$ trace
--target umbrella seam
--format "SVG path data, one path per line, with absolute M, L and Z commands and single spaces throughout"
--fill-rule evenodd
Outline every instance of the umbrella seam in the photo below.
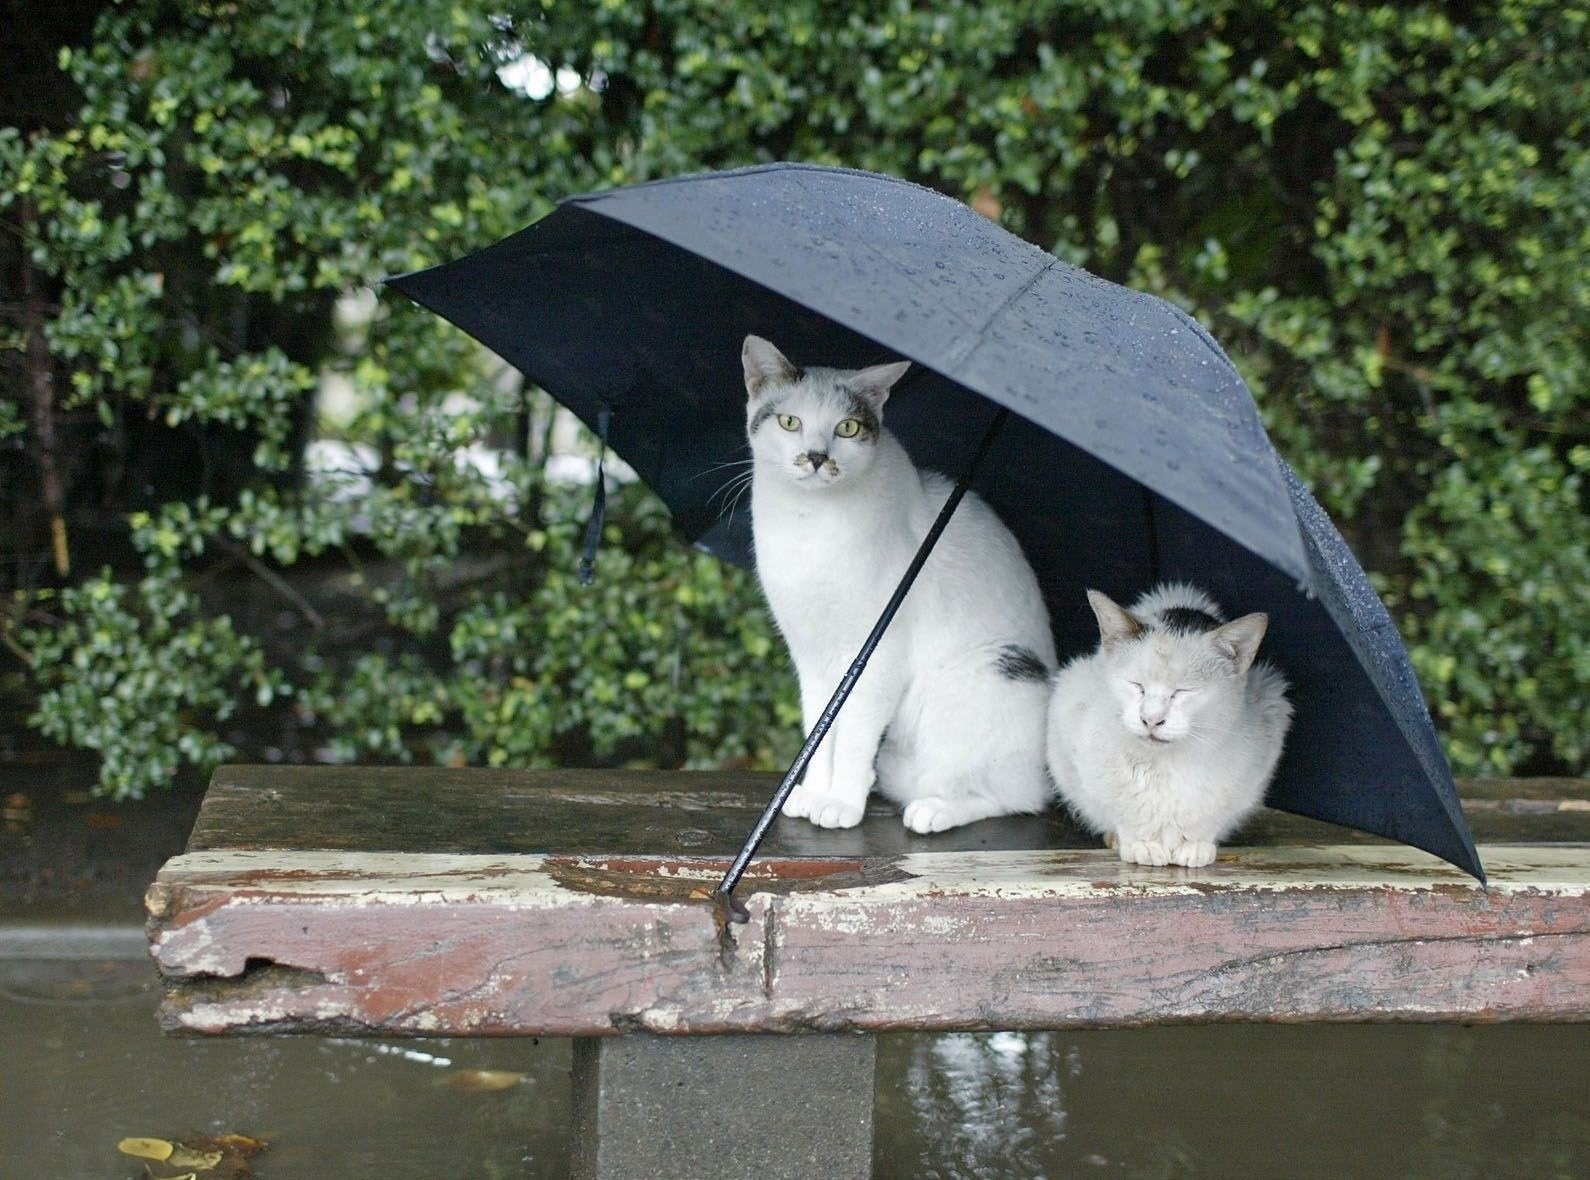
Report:
M 996 308 L 990 313 L 976 330 L 976 337 L 967 347 L 951 357 L 952 361 L 958 363 L 967 359 L 986 342 L 986 334 L 1001 316 L 1032 289 L 1041 279 L 1058 265 L 1060 260 L 1052 256 L 1048 256 L 1047 261 L 1037 269 L 1019 289 L 1013 292 Z

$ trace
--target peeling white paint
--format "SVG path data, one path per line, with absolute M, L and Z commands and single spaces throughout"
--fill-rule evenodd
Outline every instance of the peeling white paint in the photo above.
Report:
M 601 900 L 594 895 L 561 886 L 545 868 L 548 858 L 541 855 L 483 855 L 265 850 L 261 851 L 214 851 L 182 854 L 169 860 L 157 875 L 157 883 L 203 890 L 212 888 L 233 893 L 233 903 L 272 902 L 284 895 L 314 895 L 318 904 L 372 904 L 405 905 L 482 900 L 522 906 L 567 905 Z M 240 889 L 260 890 L 264 897 L 235 892 Z
M 676 1007 L 657 1007 L 646 1009 L 637 1015 L 641 1025 L 649 1031 L 660 1033 L 677 1032 L 683 1025 L 683 1013 Z
M 1128 865 L 1106 850 L 1056 850 L 908 854 L 895 863 L 910 879 L 825 892 L 817 878 L 778 904 L 821 898 L 866 899 L 869 903 L 914 900 L 942 891 L 961 897 L 1002 898 L 1124 896 L 1157 897 L 1206 894 L 1213 890 L 1261 890 L 1467 887 L 1480 892 L 1478 883 L 1434 857 L 1399 845 L 1337 845 L 1226 849 L 1217 864 L 1196 870 Z M 159 883 L 232 892 L 233 905 L 261 900 L 235 890 L 257 888 L 267 902 L 288 894 L 314 895 L 318 904 L 414 905 L 479 900 L 525 907 L 595 904 L 613 899 L 560 884 L 546 868 L 548 857 L 530 854 L 497 856 L 411 853 L 351 853 L 265 850 L 188 853 L 174 858 L 160 871 Z M 1491 845 L 1481 848 L 1492 892 L 1545 891 L 1572 896 L 1590 894 L 1590 851 L 1575 846 Z M 659 864 L 654 875 L 663 880 L 716 881 L 722 870 L 684 860 Z M 593 856 L 572 863 L 597 872 L 613 861 Z M 748 897 L 767 896 L 750 877 L 741 888 Z

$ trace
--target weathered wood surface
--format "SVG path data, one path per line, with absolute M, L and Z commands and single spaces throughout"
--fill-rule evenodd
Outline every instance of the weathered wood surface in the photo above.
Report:
M 1211 1019 L 1583 1019 L 1590 1015 L 1590 806 L 1583 781 L 1533 780 L 1463 784 L 1471 820 L 1481 840 L 1555 839 L 1557 846 L 1482 847 L 1494 883 L 1489 892 L 1431 857 L 1320 823 L 1267 811 L 1204 871 L 1126 867 L 1056 816 L 1002 818 L 929 838 L 908 834 L 888 807 L 877 806 L 858 829 L 838 833 L 780 820 L 741 891 L 753 916 L 724 940 L 703 897 L 772 790 L 773 775 L 662 772 L 230 767 L 217 771 L 185 854 L 167 863 L 149 894 L 151 948 L 169 986 L 161 1017 L 170 1028 L 212 1032 L 336 1029 L 341 1032 L 599 1035 L 636 1028 L 665 1032 L 1086 1026 Z
M 1590 847 L 1485 846 L 1489 890 L 1433 858 L 1393 845 L 1236 848 L 1202 871 L 1125 866 L 1105 851 L 941 852 L 858 858 L 774 858 L 757 864 L 742 890 L 752 918 L 724 940 L 703 894 L 724 866 L 717 858 L 196 850 L 170 861 L 149 893 L 152 952 L 170 984 L 161 1015 L 167 1028 L 197 1032 L 320 1031 L 379 1034 L 601 1035 L 638 1029 L 664 1033 L 1085 1027 L 1210 1020 L 1590 1020 Z
M 773 791 L 779 776 L 752 772 L 646 772 L 603 770 L 509 771 L 437 768 L 227 766 L 216 771 L 187 850 L 270 848 L 409 852 L 733 855 Z M 992 819 L 929 837 L 906 831 L 893 808 L 875 799 L 862 826 L 848 831 L 824 831 L 802 821 L 776 823 L 763 850 L 769 856 L 876 856 L 915 852 L 1080 848 L 1098 846 L 1057 813 Z M 1590 782 L 1568 779 L 1465 780 L 1460 786 L 1473 833 L 1479 842 L 1563 841 L 1590 843 Z M 1264 809 L 1231 842 L 1245 845 L 1378 843 L 1374 838 L 1334 825 Z

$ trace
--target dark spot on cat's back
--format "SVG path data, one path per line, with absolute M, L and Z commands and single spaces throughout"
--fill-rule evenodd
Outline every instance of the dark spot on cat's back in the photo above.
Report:
M 1210 632 L 1219 628 L 1221 624 L 1217 618 L 1205 611 L 1190 607 L 1170 607 L 1160 613 L 1159 620 L 1162 629 L 1185 634 L 1197 634 Z
M 1012 644 L 1001 649 L 995 665 L 1000 674 L 1013 681 L 1046 681 L 1050 674 L 1050 670 L 1039 656 L 1029 648 Z

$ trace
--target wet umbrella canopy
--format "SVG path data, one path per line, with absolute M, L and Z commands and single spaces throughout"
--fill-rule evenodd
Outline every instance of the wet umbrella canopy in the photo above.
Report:
M 972 483 L 1020 539 L 1049 601 L 1061 658 L 1093 648 L 1098 632 L 1084 593 L 1091 586 L 1125 602 L 1162 578 L 1195 581 L 1233 614 L 1264 610 L 1271 618 L 1264 651 L 1290 678 L 1296 717 L 1268 804 L 1391 837 L 1435 853 L 1479 877 L 1482 872 L 1449 771 L 1396 628 L 1332 523 L 1268 441 L 1249 392 L 1229 360 L 1197 323 L 1172 305 L 1069 267 L 946 196 L 884 175 L 783 164 L 664 181 L 572 199 L 529 228 L 462 260 L 394 280 L 392 285 L 480 339 L 594 427 L 605 417 L 610 444 L 668 504 L 684 536 L 727 560 L 748 563 L 750 530 L 746 512 L 727 517 L 708 469 L 747 455 L 740 348 L 747 332 L 769 337 L 795 362 L 853 368 L 900 358 L 919 362 L 891 396 L 886 421 L 918 464 L 958 475 L 972 459 L 997 406 L 1013 411 Z

